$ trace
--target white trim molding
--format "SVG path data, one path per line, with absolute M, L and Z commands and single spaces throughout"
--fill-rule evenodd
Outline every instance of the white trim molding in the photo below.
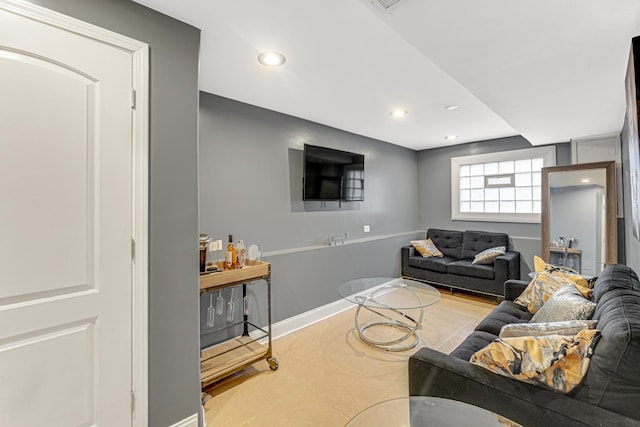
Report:
M 543 158 L 543 167 L 555 166 L 556 160 L 556 150 L 554 145 L 524 149 L 489 153 L 451 158 L 451 220 L 499 222 L 540 223 L 540 214 L 506 213 L 494 213 L 460 212 L 460 170 L 463 165 L 482 163 L 539 158 Z
M 198 414 L 196 413 L 168 427 L 198 427 Z

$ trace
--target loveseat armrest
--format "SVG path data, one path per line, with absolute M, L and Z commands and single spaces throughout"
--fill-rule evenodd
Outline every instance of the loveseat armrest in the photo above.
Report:
M 513 301 L 525 290 L 529 283 L 529 282 L 521 280 L 515 279 L 511 279 L 504 282 L 504 295 L 506 300 Z
M 573 426 L 638 426 L 638 421 L 546 389 L 495 374 L 485 369 L 465 361 L 425 347 L 410 357 L 408 366 L 409 372 L 409 395 L 414 396 L 430 396 L 462 401 L 488 410 L 506 417 L 526 427 Z
M 499 283 L 503 283 L 507 280 L 512 279 L 520 279 L 520 253 L 515 251 L 507 251 L 504 255 L 500 255 L 494 260 L 495 272 L 495 276 Z

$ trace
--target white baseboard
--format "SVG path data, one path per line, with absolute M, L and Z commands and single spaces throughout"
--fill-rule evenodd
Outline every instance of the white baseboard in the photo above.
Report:
M 169 427 L 198 427 L 198 414 L 196 413 L 176 423 Z
M 276 339 L 329 318 L 354 307 L 355 304 L 344 299 L 339 300 L 283 320 L 272 325 L 272 339 Z M 371 293 L 375 289 L 385 286 L 398 280 L 394 279 L 389 282 L 382 284 L 376 287 L 360 293 L 363 295 Z M 261 331 L 255 331 L 249 334 L 257 336 L 261 335 Z M 258 341 L 262 344 L 266 344 L 267 337 Z

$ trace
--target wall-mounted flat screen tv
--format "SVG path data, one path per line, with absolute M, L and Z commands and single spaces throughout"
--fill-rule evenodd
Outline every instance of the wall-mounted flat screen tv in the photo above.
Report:
M 304 200 L 341 201 L 364 201 L 364 155 L 328 148 L 304 144 L 303 199 Z

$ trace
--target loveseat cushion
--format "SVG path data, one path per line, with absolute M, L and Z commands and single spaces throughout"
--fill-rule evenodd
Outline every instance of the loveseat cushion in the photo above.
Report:
M 450 257 L 446 256 L 442 257 L 429 257 L 425 258 L 421 256 L 414 256 L 409 258 L 408 262 L 410 266 L 414 267 L 442 273 L 446 273 L 448 264 L 455 261 L 457 259 Z
M 484 331 L 494 335 L 498 336 L 502 327 L 507 324 L 516 323 L 526 323 L 531 319 L 532 315 L 523 307 L 510 301 L 504 300 L 496 308 L 479 323 L 475 329 L 477 331 Z
M 575 394 L 576 399 L 582 400 L 630 417 L 640 420 L 640 371 L 637 364 L 640 359 L 640 292 L 637 288 L 638 279 L 635 273 L 628 266 L 614 265 L 606 268 L 595 283 L 594 292 L 598 302 L 593 318 L 598 320 L 598 328 L 601 332 L 601 336 L 593 354 L 588 372 L 582 385 Z
M 459 231 L 429 228 L 427 232 L 427 238 L 432 240 L 437 247 L 444 255 L 458 259 L 462 259 L 461 252 L 463 237 L 463 232 Z
M 460 260 L 449 263 L 446 271 L 451 274 L 456 274 L 466 276 L 493 280 L 495 277 L 495 270 L 493 265 L 474 264 L 468 260 Z
M 502 246 L 508 249 L 508 235 L 504 233 L 496 233 L 480 231 L 468 230 L 464 232 L 462 242 L 461 254 L 460 258 L 467 259 L 473 259 L 475 255 L 487 249 Z
M 497 338 L 495 335 L 484 331 L 475 331 L 467 337 L 459 346 L 450 353 L 451 356 L 467 361 L 479 350 L 487 346 Z

